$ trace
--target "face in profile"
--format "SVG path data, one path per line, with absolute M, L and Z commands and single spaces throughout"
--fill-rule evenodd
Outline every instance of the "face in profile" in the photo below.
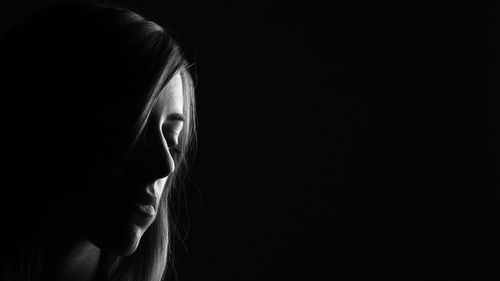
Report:
M 0 237 L 0 271 L 12 269 L 12 274 L 39 280 L 69 280 L 68 276 L 78 276 L 83 280 L 93 276 L 93 280 L 161 280 L 171 253 L 171 234 L 168 222 L 168 197 L 171 188 L 180 187 L 177 183 L 188 163 L 179 148 L 190 152 L 191 144 L 196 141 L 193 79 L 190 74 L 190 66 L 177 42 L 169 30 L 125 8 L 95 3 L 67 3 L 41 9 L 0 38 L 0 80 L 5 90 L 2 96 L 3 107 L 0 113 L 5 122 L 1 139 L 3 163 L 0 220 L 4 229 Z
M 129 155 L 101 185 L 93 190 L 81 212 L 80 225 L 84 234 L 88 240 L 100 248 L 116 255 L 130 255 L 136 250 L 143 235 L 156 218 L 160 207 L 162 195 L 168 178 L 175 169 L 177 152 L 176 147 L 179 141 L 179 136 L 183 128 L 183 108 L 184 104 L 182 79 L 180 74 L 175 74 L 162 91 L 150 115 L 145 128 Z

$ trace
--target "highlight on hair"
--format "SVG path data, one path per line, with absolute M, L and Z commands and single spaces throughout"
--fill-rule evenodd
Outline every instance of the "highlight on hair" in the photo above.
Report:
M 165 275 L 171 250 L 172 235 L 169 216 L 169 203 L 170 192 L 183 183 L 187 166 L 195 146 L 196 136 L 196 122 L 194 84 L 190 71 L 190 66 L 184 58 L 182 51 L 170 31 L 132 11 L 116 6 L 91 3 L 70 3 L 57 5 L 38 12 L 9 33 L 3 38 L 0 55 L 6 57 L 3 67 L 8 68 L 9 75 L 4 80 L 20 91 L 35 91 L 41 88 L 48 92 L 38 95 L 33 93 L 3 97 L 9 104 L 21 103 L 27 95 L 33 100 L 28 106 L 30 111 L 40 110 L 45 119 L 58 121 L 43 128 L 47 132 L 61 134 L 59 127 L 71 122 L 86 126 L 99 123 L 99 116 L 85 115 L 89 107 L 98 109 L 121 99 L 133 99 L 138 102 L 123 136 L 127 141 L 120 161 L 124 160 L 143 132 L 151 112 L 163 89 L 175 74 L 181 74 L 183 90 L 185 123 L 179 138 L 179 149 L 184 152 L 175 160 L 176 168 L 168 178 L 160 202 L 156 218 L 144 234 L 137 249 L 132 255 L 112 258 L 113 262 L 107 273 L 110 280 L 121 281 L 160 281 Z M 32 237 L 28 235 L 29 243 L 20 255 L 19 262 L 27 272 L 21 272 L 21 280 L 31 281 L 38 278 L 40 256 L 36 234 Z M 57 102 L 68 100 L 68 89 L 76 93 L 79 102 L 60 107 Z M 43 72 L 43 64 L 51 64 L 60 72 L 47 74 Z M 29 148 L 24 154 L 46 156 L 44 152 Z M 52 173 L 40 170 L 41 180 L 50 181 Z M 22 128 L 18 128 L 13 124 L 6 130 L 26 135 Z M 72 135 L 53 143 L 54 147 L 63 146 Z M 73 120 L 56 119 L 69 112 L 75 116 Z M 7 146 L 18 145 L 18 139 L 6 140 Z M 51 105 L 51 110 L 36 107 L 40 104 Z M 30 122 L 32 117 L 20 116 L 22 122 Z M 16 168 L 17 158 L 8 158 Z M 83 72 L 79 69 L 92 69 L 94 73 Z M 20 86 L 27 78 L 31 83 Z M 119 162 L 106 175 L 111 175 Z M 36 200 L 32 198 L 31 204 L 36 207 Z M 89 142 L 101 140 L 89 138 Z M 96 100 L 104 104 L 95 104 Z
M 172 234 L 169 228 L 170 221 L 168 200 L 170 192 L 177 186 L 183 186 L 184 173 L 187 169 L 188 157 L 194 149 L 196 136 L 194 83 L 189 72 L 189 65 L 182 57 L 178 46 L 174 46 L 171 50 L 160 48 L 164 53 L 155 57 L 166 59 L 166 63 L 150 92 L 140 116 L 132 130 L 134 145 L 142 133 L 148 121 L 149 116 L 162 90 L 175 74 L 180 73 L 182 82 L 184 99 L 185 125 L 179 137 L 179 146 L 182 153 L 179 159 L 175 159 L 176 168 L 167 181 L 161 199 L 157 217 L 153 223 L 142 237 L 140 245 L 133 255 L 125 257 L 116 257 L 116 266 L 112 280 L 161 280 L 165 273 L 167 264 L 172 261 L 168 259 L 171 249 L 170 241 Z M 155 25 L 150 25 L 151 29 L 164 36 L 164 30 Z M 163 40 L 163 36 L 150 39 Z

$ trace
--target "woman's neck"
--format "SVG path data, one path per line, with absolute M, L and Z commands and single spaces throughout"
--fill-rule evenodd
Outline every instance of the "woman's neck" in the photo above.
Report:
M 83 237 L 70 231 L 45 234 L 42 240 L 43 263 L 44 279 L 58 281 L 92 281 L 97 274 L 101 253 L 100 249 Z
M 97 271 L 100 255 L 100 249 L 87 241 L 79 241 L 67 248 L 65 252 L 59 257 L 59 261 L 56 268 L 54 268 L 54 273 L 56 274 L 56 278 L 51 280 L 60 281 L 92 281 Z

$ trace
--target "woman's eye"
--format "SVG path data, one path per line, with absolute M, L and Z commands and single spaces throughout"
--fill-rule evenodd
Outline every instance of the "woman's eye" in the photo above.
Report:
M 176 135 L 177 136 L 179 135 L 174 131 L 171 129 L 167 127 L 168 128 L 164 128 L 165 136 L 165 138 L 167 142 L 168 148 L 171 154 L 177 156 L 181 156 L 182 154 L 182 150 L 178 148 L 178 143 L 175 139 Z

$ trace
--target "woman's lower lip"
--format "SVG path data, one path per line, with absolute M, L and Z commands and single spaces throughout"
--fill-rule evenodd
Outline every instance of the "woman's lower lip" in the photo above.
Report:
M 156 212 L 155 207 L 149 204 L 135 204 L 135 211 L 141 214 L 142 215 L 150 216 L 152 217 L 156 215 Z
M 114 207 L 108 206 L 103 208 L 110 210 L 104 213 L 108 213 L 108 220 L 126 221 L 127 223 L 136 224 L 141 226 L 145 226 L 150 224 L 154 219 L 157 213 L 157 211 L 152 204 L 136 203 L 121 204 Z M 107 208 L 111 207 L 110 209 Z

